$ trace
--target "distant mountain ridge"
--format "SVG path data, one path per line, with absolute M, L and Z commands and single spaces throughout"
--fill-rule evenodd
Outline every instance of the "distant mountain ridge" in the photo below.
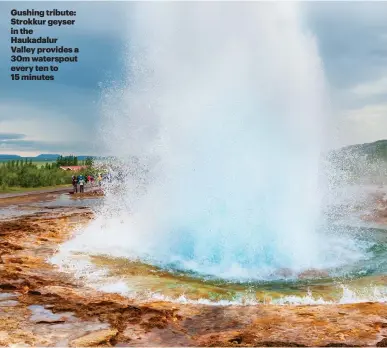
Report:
M 19 160 L 23 157 L 16 155 L 14 155 L 0 154 L 0 160 L 11 160 L 15 159 L 15 160 L 19 159 Z
M 61 155 L 57 154 L 41 154 L 35 157 L 36 159 L 49 160 L 55 160 Z
M 330 152 L 329 156 L 333 155 L 335 156 L 344 157 L 349 156 L 354 154 L 356 155 L 365 156 L 370 159 L 382 159 L 387 161 L 387 140 L 378 140 L 378 141 L 367 143 L 351 145 L 334 150 Z M 23 157 L 18 155 L 0 154 L 0 161 L 9 160 L 33 159 L 31 161 L 55 161 L 61 155 L 57 154 L 41 154 L 37 156 L 33 157 Z M 81 155 L 77 156 L 79 160 L 84 160 L 88 157 L 96 158 L 100 158 L 100 156 L 92 156 Z
M 340 156 L 346 156 L 353 155 L 364 156 L 371 160 L 383 160 L 387 161 L 387 140 L 380 140 L 370 143 L 357 144 L 348 146 L 332 151 L 333 154 Z
M 30 159 L 33 161 L 56 161 L 56 159 L 61 155 L 57 154 L 41 154 L 37 156 L 27 156 L 25 157 L 17 155 L 1 154 L 0 155 L 0 161 L 9 160 L 15 160 Z M 93 156 L 81 155 L 76 157 L 80 160 L 84 160 L 88 157 L 97 158 L 97 156 Z

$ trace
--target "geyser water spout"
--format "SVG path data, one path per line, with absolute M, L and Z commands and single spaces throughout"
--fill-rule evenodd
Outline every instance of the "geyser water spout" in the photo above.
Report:
M 105 100 L 103 133 L 107 150 L 121 159 L 121 169 L 127 173 L 118 190 L 108 190 L 104 212 L 72 243 L 80 249 L 143 260 L 167 267 L 171 266 L 227 278 L 266 279 L 285 267 L 297 271 L 331 265 L 335 260 L 322 249 L 316 230 L 319 219 L 319 166 L 325 107 L 324 77 L 314 38 L 303 28 L 298 5 L 294 3 L 204 3 L 174 3 L 131 3 L 127 76 L 124 88 L 108 92 Z
M 106 145 L 121 158 L 134 154 L 149 170 L 146 191 L 139 197 L 137 177 L 129 176 L 122 193 L 125 209 L 130 206 L 131 211 L 125 222 L 106 231 L 106 238 L 115 238 L 129 256 L 145 257 L 162 264 L 171 264 L 201 272 L 227 276 L 233 271 L 251 277 L 267 276 L 273 269 L 286 268 L 302 269 L 314 266 L 319 258 L 315 233 L 319 210 L 318 174 L 324 111 L 324 78 L 314 39 L 302 28 L 297 4 L 241 3 L 164 3 L 160 4 L 136 4 L 132 19 L 130 61 L 138 64 L 130 64 L 126 89 L 122 93 L 120 103 L 108 104 L 108 114 L 115 113 Z M 129 196 L 135 192 L 136 200 Z

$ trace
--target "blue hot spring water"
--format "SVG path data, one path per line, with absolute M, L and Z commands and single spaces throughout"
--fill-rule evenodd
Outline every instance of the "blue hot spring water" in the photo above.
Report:
M 128 3 L 128 38 L 126 76 L 122 83 L 106 89 L 102 107 L 102 136 L 106 150 L 117 158 L 112 164 L 112 172 L 123 174 L 120 182 L 108 185 L 104 207 L 94 221 L 68 245 L 70 249 L 137 259 L 164 267 L 229 279 L 268 279 L 278 277 L 283 268 L 298 272 L 308 269 L 333 267 L 347 264 L 364 256 L 355 244 L 341 236 L 331 236 L 317 231 L 322 221 L 320 202 L 326 184 L 321 172 L 320 156 L 325 147 L 327 115 L 324 73 L 314 37 L 305 25 L 299 3 L 199 3 Z

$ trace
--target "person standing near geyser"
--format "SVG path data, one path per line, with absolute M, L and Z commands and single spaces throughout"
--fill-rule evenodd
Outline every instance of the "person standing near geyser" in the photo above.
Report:
M 78 176 L 78 182 L 80 189 L 80 193 L 83 193 L 84 192 L 84 188 L 85 180 L 83 175 L 82 174 Z
M 72 177 L 73 193 L 77 193 L 78 191 L 77 186 L 78 182 L 77 184 L 77 179 L 74 174 Z

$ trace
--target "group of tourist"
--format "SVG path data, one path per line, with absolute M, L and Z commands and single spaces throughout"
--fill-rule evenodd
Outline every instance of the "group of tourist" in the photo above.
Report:
M 81 192 L 79 193 L 84 193 L 84 191 L 85 185 L 89 184 L 91 188 L 92 187 L 93 187 L 95 183 L 95 179 L 94 176 L 90 175 L 83 175 L 81 174 L 77 176 L 73 175 L 72 178 L 73 192 L 76 193 Z M 102 175 L 99 173 L 97 177 L 97 182 L 98 186 L 101 186 L 102 182 Z M 79 186 L 79 191 L 78 189 Z

